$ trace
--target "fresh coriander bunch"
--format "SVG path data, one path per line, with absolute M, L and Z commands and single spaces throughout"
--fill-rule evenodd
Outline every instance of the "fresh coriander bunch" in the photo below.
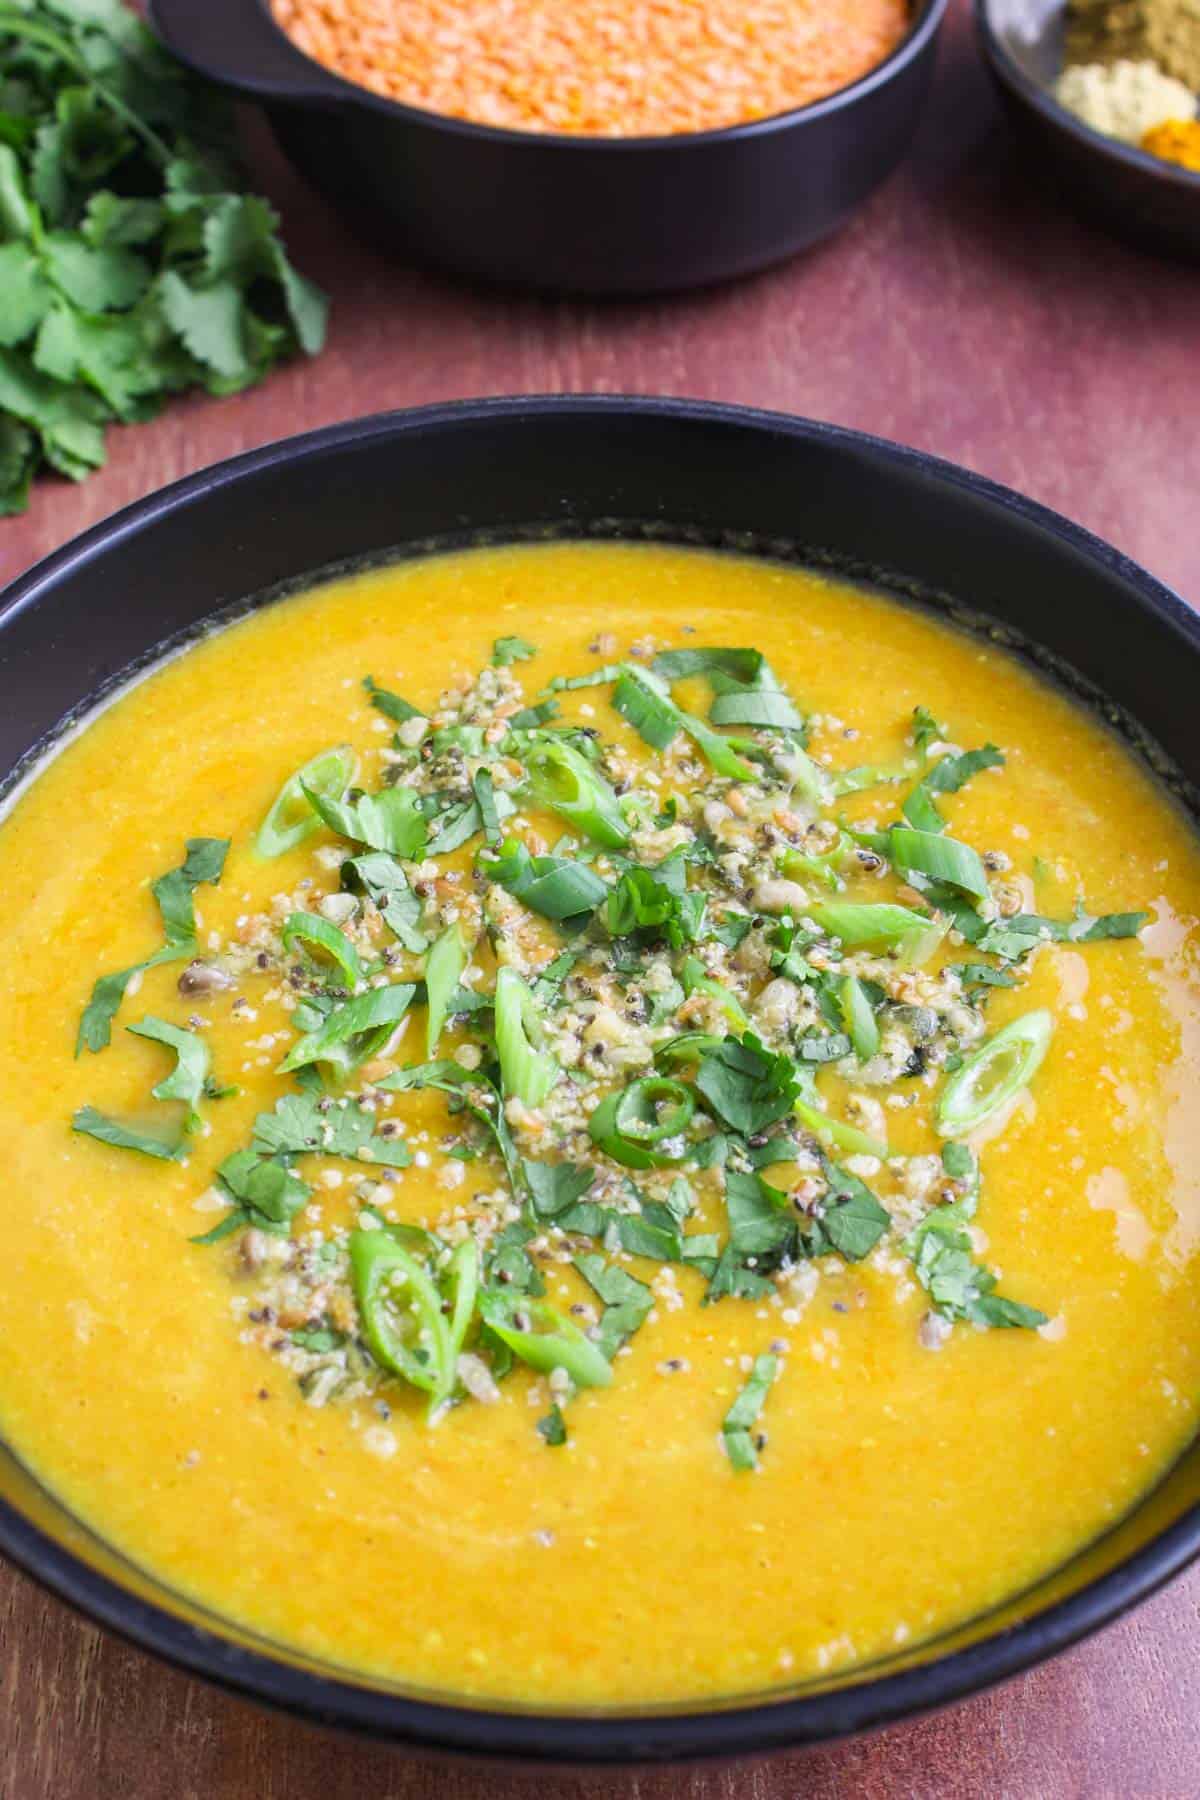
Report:
M 229 114 L 213 90 L 173 60 L 121 0 L 0 0 L 0 514 L 24 510 L 32 477 L 43 463 L 77 481 L 105 461 L 105 425 L 152 417 L 168 395 L 198 384 L 214 395 L 235 392 L 262 379 L 278 360 L 299 348 L 313 355 L 323 346 L 327 305 L 322 293 L 291 266 L 278 233 L 276 215 L 263 199 L 238 191 Z

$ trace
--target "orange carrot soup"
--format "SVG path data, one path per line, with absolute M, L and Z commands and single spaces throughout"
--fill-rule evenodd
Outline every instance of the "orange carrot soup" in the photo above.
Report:
M 0 823 L 0 1120 L 7 1161 L 1 1264 L 0 1427 L 38 1477 L 109 1542 L 181 1593 L 283 1646 L 388 1680 L 470 1697 L 606 1706 L 735 1696 L 865 1664 L 975 1617 L 1052 1570 L 1135 1506 L 1197 1429 L 1199 856 L 1190 825 L 1123 743 L 1002 648 L 879 595 L 769 561 L 657 546 L 562 544 L 449 553 L 318 587 L 211 633 L 128 689 L 38 770 Z

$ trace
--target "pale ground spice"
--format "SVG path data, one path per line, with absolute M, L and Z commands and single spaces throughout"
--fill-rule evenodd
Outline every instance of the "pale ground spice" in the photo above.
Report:
M 775 114 L 815 101 L 858 79 L 890 54 L 909 28 L 906 0 L 271 0 L 276 20 L 302 50 L 355 84 L 415 107 L 508 129 L 614 136 L 661 135 L 713 129 Z

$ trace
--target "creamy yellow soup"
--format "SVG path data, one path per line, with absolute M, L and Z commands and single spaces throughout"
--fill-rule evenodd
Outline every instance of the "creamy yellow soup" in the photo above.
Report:
M 7 1165 L 0 1243 L 0 1423 L 29 1467 L 107 1540 L 181 1592 L 279 1643 L 398 1682 L 482 1698 L 609 1705 L 735 1695 L 847 1669 L 937 1634 L 1014 1594 L 1106 1529 L 1160 1477 L 1195 1433 L 1198 1384 L 1196 1147 L 1199 858 L 1190 828 L 1122 744 L 1002 650 L 876 595 L 767 562 L 657 547 L 566 545 L 451 554 L 332 584 L 264 610 L 198 643 L 124 694 L 36 776 L 0 829 L 0 1120 Z M 256 937 L 339 887 L 337 840 L 325 827 L 277 860 L 257 857 L 253 837 L 286 775 L 330 744 L 354 745 L 364 789 L 407 763 L 362 685 L 366 675 L 434 718 L 447 690 L 463 693 L 509 634 L 537 648 L 502 674 L 532 704 L 550 678 L 681 646 L 754 646 L 809 721 L 816 769 L 913 766 L 912 712 L 927 708 L 957 750 L 994 743 L 1006 762 L 937 797 L 954 839 L 985 851 L 1001 902 L 1058 919 L 1137 909 L 1149 917 L 1137 939 L 1046 942 L 981 1009 L 987 1035 L 1034 1008 L 1050 1011 L 1054 1036 L 1030 1084 L 968 1140 L 982 1176 L 970 1252 L 1042 1324 L 1009 1330 L 942 1324 L 895 1236 L 857 1260 L 828 1253 L 772 1273 L 769 1293 L 704 1305 L 705 1273 L 618 1252 L 612 1260 L 652 1289 L 654 1309 L 612 1360 L 612 1384 L 575 1391 L 519 1361 L 493 1399 L 445 1405 L 430 1424 L 425 1394 L 395 1378 L 331 1393 L 277 1317 L 254 1320 L 261 1271 L 240 1230 L 208 1248 L 190 1242 L 224 1216 L 213 1173 L 293 1084 L 275 1068 L 296 1037 L 287 979 L 254 961 Z M 291 1229 L 315 1242 L 376 1206 L 390 1220 L 452 1225 L 504 1186 L 496 1156 L 440 1092 L 392 1092 L 377 1116 L 400 1120 L 414 1158 L 385 1182 L 380 1165 L 321 1155 L 297 1159 L 312 1194 Z M 232 840 L 221 882 L 195 888 L 199 961 L 238 950 L 234 985 L 181 994 L 182 961 L 164 962 L 130 983 L 104 1049 L 73 1055 L 77 1021 L 98 976 L 142 962 L 163 940 L 149 888 L 202 835 Z M 164 1048 L 124 1029 L 149 1014 L 202 1036 L 224 1098 L 205 1097 L 180 1161 L 148 1158 L 69 1129 L 81 1107 L 140 1122 L 176 1113 L 149 1093 L 171 1067 Z M 858 1116 L 885 1128 L 888 1157 L 855 1164 L 890 1211 L 939 1149 L 933 1110 L 944 1066 L 883 1087 Z M 654 758 L 602 685 L 563 692 L 557 721 L 597 729 L 633 772 Z M 758 1356 L 775 1357 L 774 1379 L 750 1431 L 754 1468 L 733 1465 L 721 1425 Z M 746 802 L 710 771 L 696 775 L 694 745 L 657 791 L 719 797 L 714 837 Z M 720 1167 L 680 1169 L 695 1197 L 688 1229 L 724 1234 Z M 914 776 L 847 796 L 841 810 L 878 831 L 895 818 Z M 594 1300 L 553 1241 L 539 1255 L 549 1301 L 565 1311 Z M 562 941 L 552 924 L 508 922 L 496 940 L 545 960 Z M 519 800 L 503 827 L 544 851 L 566 828 Z M 853 896 L 921 905 L 921 895 L 858 861 Z M 416 1004 L 382 1070 L 423 1059 L 426 1015 Z M 848 1121 L 853 1063 L 817 1072 L 822 1104 Z M 753 1018 L 767 971 L 731 964 L 729 976 Z M 931 979 L 972 952 L 947 936 L 926 965 Z M 711 698 L 700 680 L 678 684 L 675 701 L 701 716 Z M 558 1398 L 568 1441 L 554 1446 L 536 1428 Z M 490 988 L 496 957 L 481 941 L 468 979 Z M 480 839 L 449 859 L 467 894 Z M 536 1137 L 527 1108 L 513 1124 L 524 1156 Z M 460 1019 L 437 1049 L 444 1058 L 470 1038 Z

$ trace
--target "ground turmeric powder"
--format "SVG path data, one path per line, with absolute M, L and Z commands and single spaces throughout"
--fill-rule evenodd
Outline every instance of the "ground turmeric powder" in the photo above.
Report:
M 1140 141 L 1140 148 L 1159 158 L 1177 164 L 1190 171 L 1200 172 L 1200 119 L 1171 119 L 1146 130 Z

